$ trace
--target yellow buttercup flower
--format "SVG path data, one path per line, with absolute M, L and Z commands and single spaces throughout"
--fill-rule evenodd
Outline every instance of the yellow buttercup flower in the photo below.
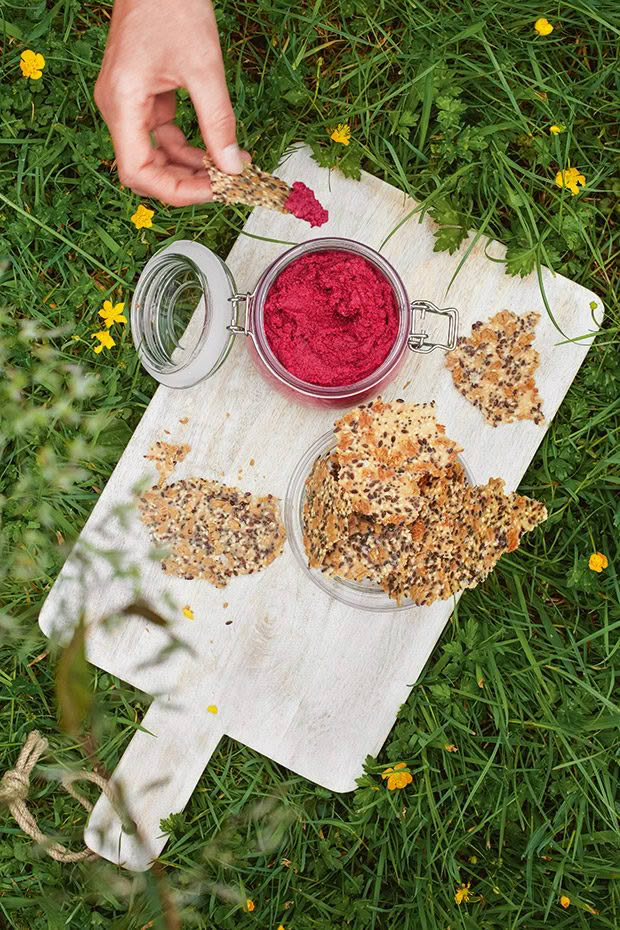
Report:
M 565 126 L 562 124 L 555 124 L 550 126 L 549 130 L 550 134 L 556 135 L 561 133 L 565 131 Z
M 183 608 L 182 612 L 184 617 L 188 619 L 193 620 L 194 618 L 194 613 L 192 609 L 187 605 Z
M 470 890 L 471 884 L 469 881 L 467 884 L 461 883 L 455 894 L 455 902 L 459 905 L 464 902 L 467 903 L 471 896 L 471 892 Z
M 151 218 L 155 215 L 155 211 L 151 210 L 140 204 L 131 218 L 131 220 L 138 229 L 145 228 L 151 228 L 153 224 Z
M 330 137 L 333 141 L 346 145 L 350 145 L 351 131 L 349 124 L 338 124 L 336 128 L 331 132 Z
M 212 714 L 217 715 L 218 713 L 218 708 L 216 705 L 212 704 L 207 707 L 208 712 Z
M 246 907 L 247 911 L 251 912 L 255 910 L 255 906 L 254 902 L 250 899 L 246 899 Z
M 602 553 L 596 552 L 591 554 L 589 561 L 589 568 L 593 571 L 599 573 L 608 567 L 608 558 Z
M 585 186 L 586 182 L 585 176 L 579 172 L 577 168 L 570 168 L 557 172 L 555 179 L 556 185 L 561 188 L 568 188 L 573 196 L 580 193 L 579 186 Z
M 542 36 L 547 36 L 552 32 L 554 27 L 550 24 L 546 18 L 540 18 L 534 23 L 534 28 L 537 33 Z
M 98 314 L 105 322 L 106 328 L 110 328 L 113 324 L 118 323 L 127 324 L 127 319 L 123 314 L 124 306 L 123 302 L 113 305 L 110 300 L 105 300 L 102 310 L 99 310 Z
M 382 779 L 387 779 L 387 786 L 388 790 L 402 789 L 412 782 L 412 775 L 407 769 L 407 763 L 401 762 L 392 767 L 387 768 L 381 775 Z
M 560 903 L 563 908 L 566 909 L 570 906 L 571 900 L 568 896 L 564 895 L 562 895 L 560 899 Z
M 104 348 L 109 349 L 117 345 L 108 332 L 106 330 L 92 333 L 91 338 L 96 338 L 100 344 L 94 347 L 94 351 L 96 354 L 100 354 Z
M 24 77 L 28 79 L 37 80 L 42 77 L 42 71 L 46 63 L 43 55 L 28 49 L 21 53 L 19 65 Z

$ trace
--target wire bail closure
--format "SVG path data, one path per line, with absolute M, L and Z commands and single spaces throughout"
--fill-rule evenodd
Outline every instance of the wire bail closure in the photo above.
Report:
M 410 304 L 413 314 L 413 328 L 408 339 L 408 346 L 413 352 L 428 353 L 436 348 L 451 350 L 456 347 L 458 337 L 459 319 L 458 311 L 454 308 L 448 308 L 440 309 L 431 302 L 426 300 L 416 300 Z M 448 328 L 446 342 L 433 342 L 423 327 L 427 313 L 448 318 Z
M 251 294 L 234 294 L 228 299 L 232 306 L 232 318 L 231 323 L 227 325 L 227 330 L 234 334 L 238 334 L 249 335 L 249 331 L 246 327 L 245 322 L 243 324 L 239 322 L 241 313 L 240 308 L 242 303 L 247 310 L 247 304 Z

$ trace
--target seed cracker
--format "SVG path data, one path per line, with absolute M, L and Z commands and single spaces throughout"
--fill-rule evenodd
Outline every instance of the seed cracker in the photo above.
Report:
M 170 554 L 162 560 L 162 568 L 166 573 L 189 580 L 204 579 L 221 589 L 233 577 L 257 572 L 268 566 L 281 553 L 285 539 L 285 532 L 280 517 L 278 504 L 274 496 L 259 497 L 216 481 L 199 478 L 190 478 L 174 482 L 164 487 L 156 486 L 142 494 L 139 503 L 142 520 L 148 526 L 154 543 L 169 550 Z
M 282 213 L 290 213 L 283 207 L 292 192 L 292 188 L 284 181 L 258 168 L 251 163 L 245 166 L 242 172 L 237 175 L 226 174 L 218 169 L 208 155 L 204 155 L 204 161 L 211 183 L 214 201 L 225 203 L 239 203 L 251 206 L 261 206 Z
M 388 587 L 390 576 L 397 571 L 401 561 L 405 560 L 413 541 L 414 535 L 413 526 L 392 524 L 386 525 L 370 520 L 364 528 L 352 533 L 346 538 L 339 539 L 324 558 L 323 570 L 326 574 L 360 582 L 364 580 L 374 582 L 384 589 Z
M 435 420 L 434 403 L 413 405 L 400 400 L 387 404 L 379 398 L 366 406 L 355 408 L 337 421 L 334 428 L 339 442 L 334 456 L 341 467 L 339 478 L 340 488 L 348 495 L 355 511 L 373 516 L 385 523 L 399 523 L 416 520 L 421 505 L 420 482 L 426 482 L 431 475 L 439 476 L 447 466 L 454 463 L 461 448 L 456 443 L 445 436 L 445 428 Z
M 486 579 L 504 553 L 513 551 L 518 547 L 522 533 L 532 530 L 548 516 L 543 503 L 515 494 L 505 494 L 503 479 L 493 478 L 485 486 L 469 487 L 451 497 L 451 505 L 428 519 L 425 532 L 409 556 L 409 561 L 399 575 L 392 574 L 385 589 L 398 601 L 404 596 L 419 605 L 427 605 L 450 597 L 462 590 L 475 587 Z
M 462 450 L 457 443 L 445 436 L 445 427 L 436 421 L 434 402 L 422 404 L 409 404 L 400 399 L 389 403 L 379 398 L 367 405 L 361 405 L 343 416 L 336 423 L 334 429 L 338 439 L 337 453 L 340 463 L 370 456 L 386 467 L 412 466 L 418 471 L 438 470 L 455 460 L 457 453 Z
M 351 504 L 341 493 L 332 469 L 334 463 L 332 457 L 318 458 L 306 482 L 304 506 L 304 543 L 311 567 L 319 567 L 323 562 L 325 555 L 337 542 L 342 537 L 348 534 L 348 518 L 352 511 Z
M 355 514 L 349 518 L 349 538 L 340 539 L 324 560 L 324 572 L 358 581 L 365 578 L 378 584 L 391 596 L 406 577 L 412 560 L 421 547 L 422 541 L 434 532 L 434 528 L 443 513 L 450 508 L 458 511 L 467 480 L 463 467 L 458 462 L 448 465 L 444 473 L 430 476 L 427 482 L 420 485 L 416 506 L 417 518 L 414 522 L 390 523 L 382 522 L 372 517 L 360 517 Z M 398 596 L 398 600 L 407 595 L 404 589 Z
M 520 317 L 508 310 L 502 310 L 485 323 L 473 323 L 471 336 L 458 338 L 457 348 L 446 354 L 446 364 L 451 373 L 455 386 L 463 396 L 479 409 L 487 422 L 494 426 L 530 418 L 538 425 L 544 422 L 541 399 L 534 378 L 539 361 L 539 354 L 533 345 L 535 328 L 541 315 L 532 311 Z

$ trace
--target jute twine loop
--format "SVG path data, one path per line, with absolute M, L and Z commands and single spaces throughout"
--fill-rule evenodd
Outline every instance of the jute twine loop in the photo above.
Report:
M 4 803 L 22 830 L 36 842 L 41 845 L 49 856 L 59 862 L 68 863 L 97 858 L 97 854 L 88 849 L 77 852 L 72 852 L 59 843 L 54 843 L 41 832 L 34 818 L 26 806 L 30 783 L 30 774 L 38 760 L 48 747 L 48 741 L 36 730 L 29 734 L 18 758 L 15 768 L 4 773 L 0 782 L 0 804 Z M 73 781 L 87 780 L 97 784 L 113 806 L 117 808 L 117 801 L 113 791 L 107 780 L 95 772 L 81 771 L 68 772 L 62 777 L 61 782 L 66 791 L 80 803 L 89 813 L 92 809 L 93 805 L 73 788 Z

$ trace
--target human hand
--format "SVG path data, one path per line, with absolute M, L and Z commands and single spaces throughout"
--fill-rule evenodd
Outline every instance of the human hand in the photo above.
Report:
M 116 0 L 101 70 L 95 86 L 94 97 L 111 133 L 121 183 L 142 196 L 154 197 L 173 206 L 183 206 L 211 200 L 211 187 L 203 162 L 204 151 L 190 145 L 174 121 L 176 110 L 176 89 L 182 87 L 188 90 L 196 111 L 202 136 L 209 152 L 220 170 L 233 174 L 239 173 L 250 156 L 239 149 L 236 140 L 236 123 L 228 93 L 214 12 L 210 0 Z M 151 133 L 158 147 L 151 144 Z

